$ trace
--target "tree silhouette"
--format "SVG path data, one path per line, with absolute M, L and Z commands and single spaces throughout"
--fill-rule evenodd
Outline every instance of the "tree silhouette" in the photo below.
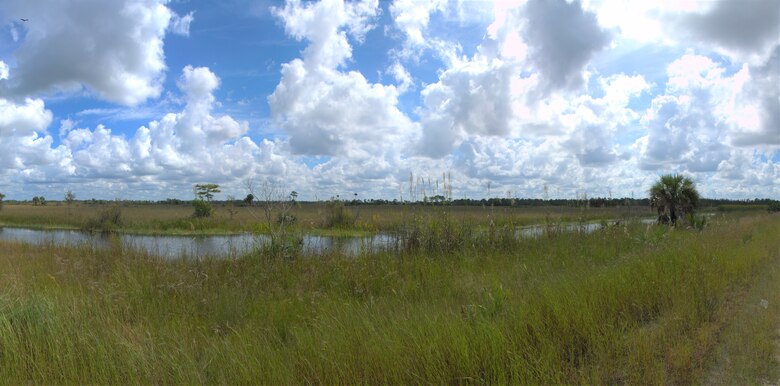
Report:
M 70 205 L 74 202 L 76 197 L 72 190 L 68 190 L 65 195 L 64 198 L 67 204 Z
M 254 200 L 254 195 L 250 193 L 244 198 L 243 202 L 247 205 L 251 206 Z
M 204 199 L 210 202 L 213 198 L 215 194 L 221 192 L 219 185 L 215 184 L 196 184 L 193 189 L 195 193 L 199 199 Z
M 658 213 L 658 221 L 661 223 L 668 223 L 675 224 L 680 216 L 687 214 L 692 214 L 698 206 L 700 197 L 694 183 L 690 178 L 677 174 L 668 174 L 660 177 L 659 181 L 654 184 L 649 191 L 651 207 L 656 209 Z

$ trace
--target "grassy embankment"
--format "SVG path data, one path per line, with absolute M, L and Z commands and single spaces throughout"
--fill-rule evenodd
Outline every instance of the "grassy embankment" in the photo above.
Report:
M 561 207 L 436 207 L 416 205 L 365 205 L 341 207 L 351 221 L 334 224 L 329 223 L 328 216 L 332 215 L 324 203 L 298 205 L 289 212 L 295 219 L 289 230 L 293 232 L 303 232 L 322 235 L 343 236 L 359 236 L 374 232 L 395 230 L 414 220 L 425 222 L 433 221 L 445 213 L 459 222 L 471 226 L 485 226 L 491 223 L 498 226 L 520 226 L 550 222 L 592 221 L 637 216 L 653 216 L 649 208 L 591 208 Z M 208 218 L 194 218 L 192 205 L 142 205 L 120 204 L 121 223 L 112 229 L 123 233 L 183 235 L 202 234 L 223 234 L 247 232 L 268 233 L 269 228 L 262 206 L 247 207 L 215 205 L 215 215 Z M 88 229 L 101 214 L 110 210 L 113 204 L 87 204 L 35 206 L 20 204 L 12 205 L 6 204 L 0 212 L 0 226 L 11 226 L 47 229 Z M 270 215 L 274 227 L 280 211 L 276 210 Z
M 727 309 L 733 311 L 734 316 L 723 332 L 720 345 L 715 349 L 715 358 L 705 379 L 705 384 L 732 385 L 764 385 L 780 383 L 780 259 L 775 259 L 773 263 L 766 266 L 761 275 L 757 275 L 754 285 L 745 289 L 744 293 L 737 296 Z
M 692 383 L 704 378 L 710 359 L 741 308 L 733 306 L 748 286 L 766 275 L 766 267 L 780 262 L 780 215 L 758 215 L 713 225 L 703 232 L 628 224 L 589 234 L 559 233 L 532 240 L 517 240 L 498 231 L 471 242 L 458 242 L 462 229 L 443 224 L 421 230 L 436 236 L 401 255 L 300 257 L 282 260 L 260 255 L 233 260 L 167 262 L 116 247 L 111 250 L 71 249 L 0 243 L 0 377 L 8 383 L 308 383 L 450 383 L 454 382 L 525 383 Z M 772 362 L 764 354 L 754 360 Z M 756 338 L 742 344 L 757 344 Z

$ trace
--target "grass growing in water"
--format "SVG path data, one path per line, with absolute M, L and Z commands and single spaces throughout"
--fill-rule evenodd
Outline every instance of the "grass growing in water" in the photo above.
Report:
M 708 357 L 723 328 L 718 315 L 737 288 L 749 282 L 756 272 L 780 260 L 780 216 L 742 217 L 730 223 L 716 224 L 701 232 L 632 225 L 611 228 L 591 234 L 561 233 L 530 240 L 495 243 L 468 243 L 446 250 L 420 248 L 397 255 L 349 257 L 330 255 L 316 258 L 276 259 L 261 255 L 241 259 L 166 262 L 116 246 L 110 250 L 73 249 L 0 243 L 0 292 L 0 377 L 10 383 L 246 383 L 360 382 L 365 383 L 449 383 L 453 382 L 530 383 L 691 383 L 701 378 Z

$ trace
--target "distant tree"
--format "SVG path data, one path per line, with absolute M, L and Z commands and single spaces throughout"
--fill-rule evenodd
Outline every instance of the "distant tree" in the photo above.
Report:
M 210 203 L 216 193 L 220 193 L 219 185 L 215 184 L 196 184 L 193 189 L 198 198 L 204 199 Z
M 254 195 L 250 193 L 251 194 L 247 194 L 243 201 L 246 205 L 251 206 L 255 197 L 254 196 Z
M 194 217 L 208 217 L 212 215 L 213 209 L 211 202 L 215 194 L 221 192 L 218 184 L 197 184 L 192 188 L 197 198 L 192 202 L 195 208 Z
M 32 198 L 32 202 L 34 206 L 39 206 L 37 205 L 44 206 L 46 205 L 46 202 L 45 197 L 41 196 L 35 196 Z
M 65 195 L 64 198 L 66 202 L 69 206 L 74 202 L 76 197 L 72 190 L 68 190 Z
M 5 198 L 5 194 L 1 193 L 0 194 L 0 210 L 2 210 L 3 204 L 3 199 Z
M 692 214 L 698 206 L 700 197 L 694 183 L 690 178 L 677 174 L 668 174 L 662 176 L 651 188 L 649 192 L 650 206 L 658 211 L 658 222 L 663 223 L 676 224 L 677 220 L 683 215 Z

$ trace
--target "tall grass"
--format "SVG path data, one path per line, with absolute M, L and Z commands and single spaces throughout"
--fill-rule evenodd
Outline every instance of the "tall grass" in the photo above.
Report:
M 717 211 L 722 212 L 748 211 L 765 211 L 771 206 L 760 204 L 724 204 L 717 206 Z
M 355 215 L 345 206 L 344 202 L 336 200 L 330 200 L 325 203 L 323 226 L 326 228 L 348 228 L 353 226 L 356 220 Z
M 430 383 L 691 383 L 700 379 L 725 323 L 721 316 L 731 296 L 767 265 L 780 260 L 780 216 L 763 215 L 713 225 L 701 232 L 630 224 L 589 234 L 563 233 L 515 242 L 464 244 L 448 248 L 418 248 L 402 253 L 352 257 L 336 255 L 280 259 L 261 254 L 234 260 L 164 261 L 116 245 L 108 250 L 0 243 L 0 378 L 10 383 Z
M 630 212 L 623 208 L 590 208 L 586 211 L 571 207 L 494 207 L 452 206 L 441 207 L 414 205 L 372 205 L 344 206 L 344 202 L 333 201 L 322 203 L 307 203 L 294 206 L 288 212 L 272 211 L 270 219 L 276 221 L 285 215 L 285 227 L 292 231 L 332 234 L 359 234 L 369 232 L 393 231 L 408 225 L 410 214 L 414 214 L 420 222 L 436 222 L 444 209 L 452 219 L 462 224 L 484 226 L 519 226 L 537 224 L 547 221 L 552 223 L 584 221 L 623 218 L 629 215 L 652 216 L 653 212 L 634 209 Z M 141 205 L 126 203 L 119 203 L 122 213 L 122 223 L 116 231 L 131 233 L 160 234 L 218 234 L 247 232 L 272 233 L 263 215 L 257 216 L 258 207 L 246 208 L 213 204 L 214 213 L 211 217 L 194 218 L 192 205 Z M 81 203 L 70 206 L 60 205 L 35 206 L 20 204 L 6 205 L 0 213 L 0 225 L 45 228 L 62 228 L 81 229 L 88 228 L 100 214 L 115 204 L 89 204 Z

